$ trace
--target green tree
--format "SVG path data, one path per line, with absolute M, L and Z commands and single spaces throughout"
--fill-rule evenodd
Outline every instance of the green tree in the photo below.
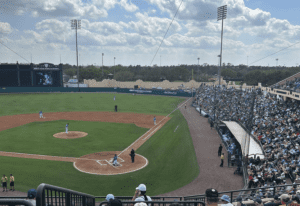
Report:
M 134 79 L 134 73 L 127 71 L 121 71 L 115 74 L 115 79 L 118 81 L 133 81 Z

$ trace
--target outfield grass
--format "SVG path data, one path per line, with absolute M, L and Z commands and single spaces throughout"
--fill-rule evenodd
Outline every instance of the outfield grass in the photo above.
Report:
M 149 165 L 141 170 L 131 173 L 120 175 L 106 176 L 85 174 L 74 169 L 72 163 L 64 162 L 6 157 L 1 157 L 0 160 L 2 174 L 6 174 L 14 173 L 16 189 L 25 192 L 31 188 L 36 188 L 41 183 L 46 183 L 98 196 L 104 196 L 110 193 L 122 196 L 129 196 L 133 195 L 137 186 L 141 183 L 147 184 L 147 194 L 151 196 L 162 194 L 179 188 L 189 183 L 199 175 L 199 169 L 196 158 L 194 148 L 186 120 L 180 112 L 176 111 L 172 119 L 169 121 L 143 145 L 135 152 L 146 157 L 149 161 Z M 178 128 L 175 133 L 174 130 L 178 125 Z
M 157 195 L 175 190 L 191 182 L 199 174 L 199 170 L 191 137 L 189 131 L 187 123 L 180 111 L 176 111 L 171 115 L 171 119 L 143 145 L 136 152 L 146 157 L 149 161 L 149 165 L 141 170 L 131 173 L 120 175 L 108 176 L 92 175 L 83 173 L 78 171 L 73 167 L 73 163 L 54 161 L 41 160 L 6 157 L 0 157 L 1 173 L 7 175 L 11 173 L 15 176 L 16 190 L 25 192 L 31 188 L 35 188 L 42 183 L 46 183 L 94 195 L 103 196 L 109 193 L 122 196 L 129 195 L 133 195 L 136 187 L 141 183 L 147 184 L 147 194 L 151 196 Z M 118 94 L 92 93 L 55 94 L 20 94 L 0 95 L 0 116 L 30 113 L 37 113 L 41 110 L 45 112 L 80 111 L 113 111 L 114 105 L 118 105 L 119 112 L 131 112 L 161 115 L 167 115 L 176 108 L 178 104 L 184 100 L 183 98 L 158 96 Z M 43 123 L 31 123 L 35 126 L 42 126 L 48 124 L 54 124 L 58 123 L 61 128 L 59 121 Z M 8 132 L 2 142 L 3 134 L 1 132 L 0 137 L 0 147 L 8 141 Z M 23 142 L 22 147 L 38 147 L 27 142 Z M 86 140 L 86 137 L 74 141 Z M 112 101 L 115 94 L 117 101 Z M 73 140 L 65 140 L 67 144 Z M 87 147 L 92 147 L 95 145 L 89 144 Z M 53 146 L 48 148 L 55 150 Z M 178 125 L 178 130 L 174 131 Z M 10 138 L 15 138 L 11 134 Z M 113 147 L 112 144 L 107 147 Z M 137 137 L 129 137 L 134 139 Z
M 111 123 L 105 122 L 72 121 L 69 120 L 61 120 L 57 121 L 35 122 L 6 130 L 0 132 L 0 136 L 1 142 L 0 147 L 0 151 L 26 153 L 56 156 L 75 157 L 79 157 L 88 154 L 105 151 L 122 151 L 138 138 L 144 134 L 149 129 L 138 127 L 134 124 Z M 64 132 L 66 123 L 69 123 L 69 131 L 78 131 L 82 131 L 88 133 L 86 137 L 74 139 L 59 139 L 52 136 L 56 133 Z
M 114 111 L 114 106 L 118 104 L 118 112 L 130 112 L 150 114 L 161 115 L 167 115 L 184 99 L 176 97 L 170 97 L 146 95 L 136 95 L 112 93 L 83 93 L 79 94 L 65 93 L 49 93 L 47 94 L 8 94 L 0 95 L 0 116 L 13 115 L 19 114 L 38 113 L 41 109 L 44 113 L 49 112 L 85 111 Z M 115 95 L 116 97 L 116 101 L 112 100 Z

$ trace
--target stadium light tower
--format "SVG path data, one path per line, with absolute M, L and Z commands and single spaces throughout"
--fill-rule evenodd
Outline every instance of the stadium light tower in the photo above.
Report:
M 222 49 L 223 33 L 223 20 L 226 19 L 227 13 L 227 5 L 223 5 L 225 6 L 218 7 L 218 16 L 217 20 L 220 21 L 218 20 L 222 20 L 222 24 L 221 37 L 221 43 L 220 58 L 220 66 L 218 74 L 219 74 L 219 86 L 220 84 L 220 71 L 222 64 Z
M 114 79 L 115 77 L 115 61 L 116 57 L 114 57 Z
M 79 74 L 78 59 L 78 53 L 77 38 L 77 30 L 80 29 L 81 29 L 81 20 L 78 20 L 75 19 L 71 20 L 71 28 L 74 29 L 75 29 L 76 37 L 76 52 L 77 68 L 77 73 L 78 87 L 79 89 Z

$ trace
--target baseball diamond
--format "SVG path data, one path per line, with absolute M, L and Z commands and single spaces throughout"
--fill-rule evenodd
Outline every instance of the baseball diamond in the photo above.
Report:
M 26 191 L 30 188 L 35 188 L 42 182 L 96 195 L 105 192 L 105 187 L 98 188 L 97 185 L 107 185 L 117 182 L 123 186 L 119 188 L 115 188 L 120 194 L 129 195 L 128 191 L 121 189 L 135 181 L 141 182 L 146 176 L 150 187 L 152 181 L 160 181 L 156 185 L 163 184 L 173 185 L 167 188 L 162 187 L 152 190 L 156 194 L 172 191 L 185 185 L 190 182 L 197 176 L 199 169 L 197 164 L 193 145 L 186 122 L 179 110 L 186 98 L 121 94 L 115 93 L 73 93 L 63 94 L 55 93 L 53 94 L 13 94 L 0 96 L 0 103 L 2 103 L 0 121 L 0 142 L 2 140 L 0 156 L 1 171 L 8 174 L 12 172 L 17 180 L 15 186 L 18 191 Z M 71 139 L 60 139 L 53 136 L 62 132 L 66 135 L 73 136 L 72 132 L 84 132 L 88 134 L 84 137 Z M 119 166 L 112 166 L 112 158 L 114 154 L 118 155 Z M 176 172 L 177 173 L 162 173 L 161 169 L 164 165 Z M 130 155 L 131 148 L 137 153 L 133 164 Z M 98 133 L 99 143 L 91 145 L 91 137 L 96 138 Z M 118 112 L 113 112 L 114 106 L 114 95 L 118 104 Z M 70 123 L 68 135 L 64 133 L 66 123 Z M 155 116 L 157 125 L 153 125 L 153 116 Z M 43 118 L 39 118 L 39 111 L 43 112 Z M 73 185 L 69 177 L 79 184 Z M 178 180 L 179 176 L 183 175 L 187 178 Z M 51 141 L 61 142 L 55 146 Z M 59 144 L 64 147 L 59 150 Z M 100 143 L 102 137 L 105 142 Z M 80 144 L 85 145 L 81 149 Z M 174 131 L 179 124 L 175 134 Z
M 46 119 L 39 119 L 35 114 L 28 114 L 0 117 L 0 121 L 6 122 L 0 126 L 0 131 L 34 121 L 51 121 L 63 119 L 70 120 L 98 121 L 105 122 L 132 123 L 149 129 L 149 130 L 121 152 L 117 151 L 103 152 L 85 155 L 79 158 L 54 156 L 8 152 L 0 152 L 0 155 L 5 156 L 48 160 L 74 162 L 74 167 L 78 170 L 89 174 L 110 175 L 122 174 L 144 168 L 148 164 L 148 160 L 144 157 L 140 155 L 137 156 L 136 164 L 131 164 L 130 158 L 128 155 L 131 149 L 136 150 L 166 123 L 171 118 L 162 116 L 157 116 L 159 124 L 153 126 L 150 122 L 150 115 L 130 113 L 95 112 L 65 112 L 63 113 L 45 113 Z M 71 131 L 67 134 L 63 132 L 52 135 L 57 138 L 68 139 L 80 138 L 88 135 L 86 132 Z M 122 160 L 122 164 L 117 167 L 109 163 L 110 160 L 113 154 L 118 154 L 118 157 Z

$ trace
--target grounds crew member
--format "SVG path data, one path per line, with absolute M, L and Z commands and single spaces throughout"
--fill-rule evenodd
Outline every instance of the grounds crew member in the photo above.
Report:
M 6 178 L 5 173 L 1 179 L 1 181 L 3 185 L 2 188 L 3 186 L 3 192 L 4 192 L 6 188 L 6 192 L 8 192 L 7 187 L 7 176 Z
M 14 180 L 15 182 L 14 177 L 11 173 L 10 175 L 10 187 L 11 189 L 9 190 L 15 191 L 14 186 Z

